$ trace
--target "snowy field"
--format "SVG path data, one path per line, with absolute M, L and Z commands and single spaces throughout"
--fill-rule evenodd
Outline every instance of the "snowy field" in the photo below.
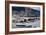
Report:
M 40 20 L 37 19 L 34 20 L 34 22 L 30 22 L 30 21 L 29 22 L 28 21 L 27 22 L 22 22 L 20 23 L 20 22 L 18 22 L 16 23 L 16 20 L 18 21 L 19 20 L 20 21 L 20 18 L 19 19 L 18 18 L 14 18 L 15 21 L 15 23 L 12 24 L 12 26 L 13 28 L 37 28 L 37 27 L 40 27 Z M 29 17 L 27 18 L 27 17 L 25 18 L 25 17 L 23 17 L 23 21 L 24 19 L 28 19 Z M 32 18 L 30 19 L 34 19 L 35 17 Z M 22 20 L 22 17 L 21 17 L 21 20 Z M 15 19 L 17 19 L 15 20 Z

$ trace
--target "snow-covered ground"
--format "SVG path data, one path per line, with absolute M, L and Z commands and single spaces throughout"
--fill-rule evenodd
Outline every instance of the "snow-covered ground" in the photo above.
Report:
M 28 28 L 26 27 L 33 28 L 40 27 L 40 17 L 22 17 L 14 15 L 13 15 L 12 19 L 13 23 L 12 21 L 12 27 L 15 28 Z M 25 21 L 24 23 L 24 19 L 26 19 L 26 23 Z M 28 21 L 28 19 L 31 19 L 31 21 Z M 19 21 L 23 21 L 23 22 L 21 22 Z M 37 18 L 37 19 L 36 20 L 36 18 Z M 33 20 L 32 21 L 32 19 L 33 19 Z M 14 20 L 14 21 L 13 22 L 13 20 Z
M 14 22 L 16 23 L 13 23 L 13 28 L 28 28 L 26 27 L 33 28 L 40 27 L 40 20 L 36 20 L 38 19 L 34 20 L 34 22 L 28 22 L 18 23 Z M 24 19 L 28 19 L 26 18 L 28 17 L 24 18 Z M 15 18 L 14 19 L 15 21 Z
M 16 23 L 16 25 L 23 25 L 28 26 L 32 25 L 32 27 L 37 26 L 35 27 L 39 27 L 40 23 L 40 21 L 38 19 L 37 21 L 28 23 L 24 22 L 26 23 Z

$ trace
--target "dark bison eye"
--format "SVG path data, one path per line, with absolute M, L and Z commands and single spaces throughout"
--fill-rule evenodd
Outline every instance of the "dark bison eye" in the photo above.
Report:
M 28 19 L 29 22 L 31 19 Z
M 26 19 L 24 19 L 24 22 L 26 22 Z

